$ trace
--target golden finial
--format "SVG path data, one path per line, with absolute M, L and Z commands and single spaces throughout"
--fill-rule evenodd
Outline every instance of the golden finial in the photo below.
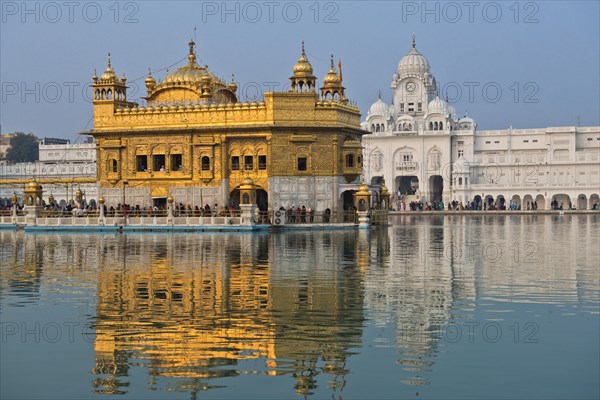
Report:
M 151 73 L 151 69 L 149 66 L 148 71 L 148 76 L 151 77 L 152 76 Z
M 109 51 L 108 54 L 108 68 L 111 68 L 111 56 Z
M 333 71 L 334 69 L 334 61 L 333 57 L 334 57 L 332 53 L 331 56 L 330 60 L 331 68 Z
M 412 47 L 415 48 L 416 48 L 416 44 L 415 35 L 413 32 L 412 37 Z
M 381 99 L 381 90 L 378 90 L 378 98 Z
M 190 62 L 190 64 L 195 62 L 196 58 L 195 49 L 194 51 L 195 43 L 193 39 L 191 39 L 189 43 L 189 54 L 188 58 Z
M 305 50 L 304 41 L 302 41 L 301 44 L 302 51 L 302 55 L 305 56 Z

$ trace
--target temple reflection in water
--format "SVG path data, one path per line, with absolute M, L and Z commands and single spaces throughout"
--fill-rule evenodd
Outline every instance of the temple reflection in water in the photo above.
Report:
M 486 301 L 511 309 L 510 303 L 536 302 L 550 304 L 598 302 L 598 275 L 580 265 L 592 265 L 599 251 L 570 246 L 556 248 L 562 242 L 576 243 L 580 236 L 599 237 L 592 229 L 598 216 L 548 217 L 486 217 L 468 219 L 456 217 L 425 217 L 405 216 L 393 221 L 393 227 L 364 231 L 257 234 L 145 234 L 111 235 L 29 234 L 0 231 L 2 272 L 0 287 L 4 304 L 19 303 L 19 298 L 36 301 L 41 288 L 96 298 L 90 317 L 95 334 L 93 342 L 95 361 L 90 360 L 93 392 L 105 394 L 130 393 L 131 386 L 143 384 L 133 379 L 134 369 L 144 369 L 149 389 L 183 391 L 193 393 L 229 384 L 223 378 L 249 374 L 292 377 L 290 390 L 306 397 L 324 385 L 337 397 L 351 380 L 350 358 L 365 351 L 365 327 L 369 325 L 395 331 L 374 344 L 392 349 L 403 372 L 399 379 L 407 385 L 428 385 L 439 351 L 439 330 L 451 322 L 468 320 Z M 491 251 L 499 249 L 503 253 L 500 259 Z M 538 247 L 530 254 L 529 243 Z M 493 239 L 484 235 L 493 230 Z
M 126 391 L 128 370 L 132 363 L 144 364 L 152 377 L 187 378 L 178 389 L 202 390 L 210 387 L 210 379 L 241 374 L 239 363 L 244 360 L 261 359 L 265 363 L 255 373 L 290 374 L 296 379 L 295 389 L 298 394 L 307 395 L 316 387 L 316 374 L 328 374 L 331 387 L 339 385 L 346 373 L 345 364 L 350 348 L 360 346 L 363 319 L 362 270 L 356 267 L 335 268 L 343 258 L 356 259 L 355 233 L 343 235 L 325 234 L 318 238 L 303 234 L 275 235 L 144 235 L 122 237 L 119 242 L 111 238 L 100 242 L 99 279 L 95 345 L 96 359 L 94 387 L 98 393 L 118 393 Z

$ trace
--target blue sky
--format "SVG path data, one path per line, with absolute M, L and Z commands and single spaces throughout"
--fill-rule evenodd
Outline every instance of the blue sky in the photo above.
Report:
M 156 78 L 164 78 L 165 68 L 185 58 L 195 26 L 199 61 L 227 80 L 234 74 L 242 97 L 254 97 L 258 89 L 283 88 L 300 53 L 300 41 L 305 40 L 307 53 L 320 82 L 328 70 L 330 54 L 342 59 L 344 83 L 349 98 L 357 102 L 364 116 L 380 89 L 384 100 L 391 100 L 390 83 L 399 61 L 410 50 L 411 36 L 415 32 L 418 50 L 426 56 L 443 93 L 447 93 L 460 116 L 466 112 L 477 120 L 480 129 L 499 129 L 575 125 L 579 116 L 581 125 L 600 125 L 600 10 L 598 1 L 482 2 L 361 1 L 323 2 L 264 1 L 250 2 L 134 2 L 20 2 L 2 1 L 1 6 L 0 49 L 0 116 L 1 132 L 24 131 L 43 137 L 78 138 L 77 133 L 91 128 L 92 109 L 87 88 L 95 68 L 99 76 L 106 67 L 106 53 L 111 51 L 113 67 L 120 76 L 124 72 L 130 81 L 129 98 L 144 96 L 143 80 L 150 66 Z

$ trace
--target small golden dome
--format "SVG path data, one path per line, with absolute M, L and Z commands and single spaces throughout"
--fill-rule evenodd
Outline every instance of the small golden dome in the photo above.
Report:
M 369 192 L 369 188 L 364 181 L 363 181 L 359 187 L 358 190 L 357 194 L 368 194 Z
M 170 204 L 172 204 L 174 201 L 174 199 L 170 194 L 167 198 L 167 202 Z
M 30 183 L 29 181 L 28 188 L 34 189 L 37 189 L 38 187 L 38 185 L 36 181 L 31 181 Z
M 313 68 L 306 56 L 304 46 L 304 41 L 302 41 L 302 52 L 301 56 L 299 60 L 295 65 L 293 70 L 294 76 L 299 77 L 313 77 Z
M 232 73 L 232 79 L 230 83 L 228 84 L 228 88 L 232 93 L 236 93 L 238 87 L 234 80 L 234 77 Z
M 105 200 L 103 196 L 102 196 L 98 199 L 98 203 L 102 205 L 105 204 Z
M 146 77 L 144 81 L 148 89 L 150 89 L 154 88 L 156 84 L 156 80 L 152 77 L 150 68 L 149 67 L 149 72 L 147 77 Z
M 107 81 L 112 80 L 117 80 L 118 78 L 115 72 L 112 68 L 111 64 L 110 53 L 108 53 L 108 63 L 107 68 L 101 76 L 100 79 L 103 80 Z
M 244 179 L 243 182 L 246 185 L 254 185 L 253 180 L 250 178 L 248 177 Z
M 336 71 L 335 70 L 334 66 L 333 55 L 331 55 L 331 64 L 329 72 L 326 75 L 323 80 L 324 85 L 334 86 L 339 85 L 341 85 L 341 81 L 340 77 Z
M 387 186 L 386 187 L 385 182 L 386 181 L 382 180 L 380 188 L 380 195 L 383 196 L 387 196 L 389 193 Z

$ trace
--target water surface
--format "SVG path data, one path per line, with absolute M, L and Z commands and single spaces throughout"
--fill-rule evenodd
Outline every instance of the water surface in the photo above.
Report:
M 482 216 L 402 216 L 391 218 L 392 226 L 368 231 L 293 232 L 268 234 L 96 234 L 0 232 L 1 398 L 259 398 L 540 398 L 599 398 L 600 365 L 600 216 Z

